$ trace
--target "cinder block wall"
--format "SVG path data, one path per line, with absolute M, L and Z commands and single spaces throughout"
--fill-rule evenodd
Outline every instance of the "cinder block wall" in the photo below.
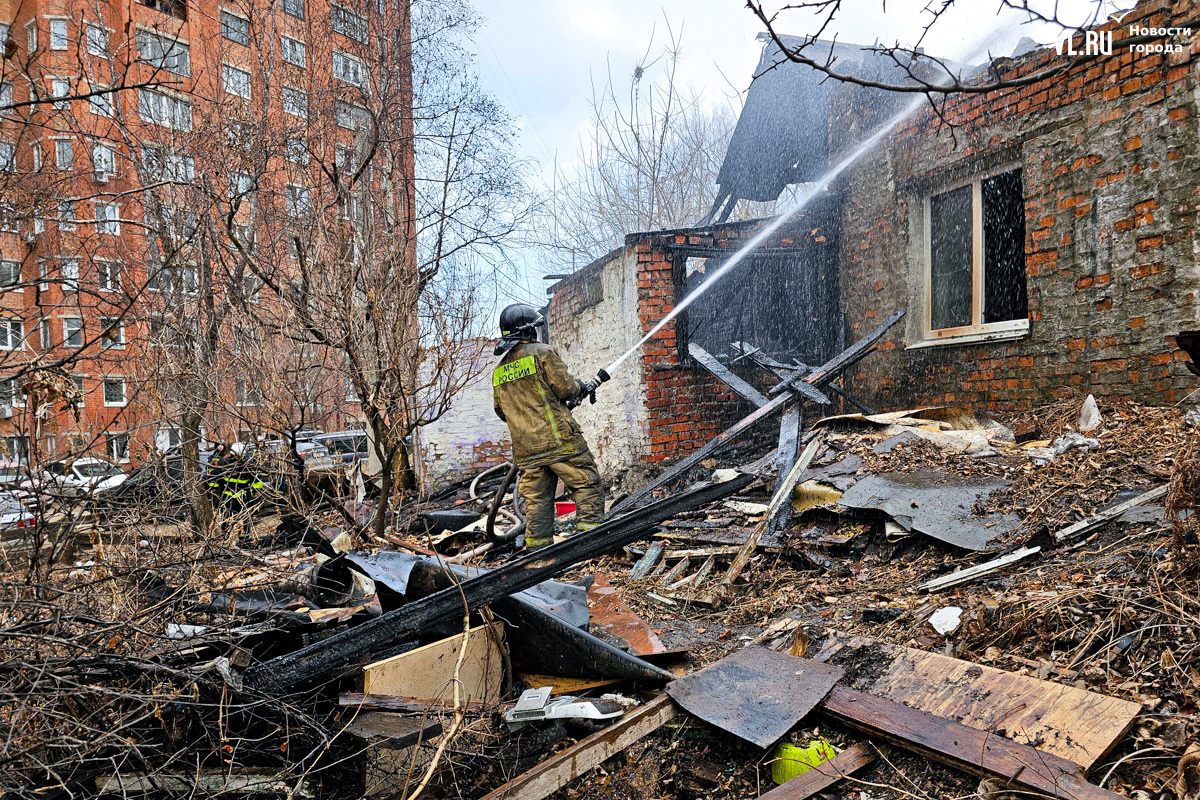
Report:
M 854 391 L 875 406 L 889 408 L 948 402 L 1019 411 L 1056 399 L 1087 395 L 1126 397 L 1145 403 L 1174 403 L 1197 386 L 1173 340 L 1178 331 L 1200 327 L 1200 239 L 1196 233 L 1200 205 L 1199 36 L 1171 39 L 1185 44 L 1185 52 L 1137 54 L 1119 46 L 1131 26 L 1157 27 L 1198 17 L 1200 2 L 1142 2 L 1115 30 L 1113 55 L 1088 58 L 1059 55 L 1051 48 L 1031 53 L 1002 67 L 1005 79 L 1033 74 L 1069 59 L 1069 71 L 1014 91 L 951 98 L 943 112 L 955 129 L 940 128 L 930 112 L 919 114 L 845 177 L 842 230 L 842 297 L 853 342 L 894 309 L 907 308 L 909 318 L 851 376 Z M 1031 330 L 1025 339 L 1001 343 L 905 349 L 920 338 L 923 293 L 916 280 L 922 262 L 922 198 L 952 176 L 1013 160 L 1022 167 L 1026 217 L 1026 268 Z

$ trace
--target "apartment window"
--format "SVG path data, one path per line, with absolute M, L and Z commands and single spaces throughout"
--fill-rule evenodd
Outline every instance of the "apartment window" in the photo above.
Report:
M 71 139 L 54 139 L 55 153 L 55 165 L 58 170 L 68 170 L 72 168 L 73 164 L 73 148 Z
M 93 168 L 98 177 L 114 175 L 116 170 L 116 155 L 115 151 L 112 147 L 102 144 L 97 144 L 93 146 L 92 158 L 93 162 Z
M 141 30 L 137 35 L 137 43 L 140 61 L 158 69 L 162 69 L 181 76 L 190 76 L 190 52 L 187 44 Z
M 242 45 L 249 45 L 250 41 L 249 24 L 248 20 L 239 17 L 222 8 L 221 13 L 221 31 L 224 38 Z
M 5 111 L 10 112 L 14 102 L 13 86 L 11 82 L 2 82 L 0 85 L 0 111 Z
M 151 271 L 148 277 L 147 287 L 148 291 L 165 292 L 179 291 L 189 294 L 195 294 L 198 289 L 198 274 L 194 266 L 182 266 L 164 267 Z
M 156 431 L 155 438 L 155 445 L 157 450 L 164 453 L 172 450 L 180 446 L 182 442 L 182 429 L 177 427 L 161 427 Z
M 97 202 L 95 206 L 96 229 L 98 233 L 110 235 L 120 235 L 120 212 L 118 204 Z
M 54 98 L 66 98 L 70 92 L 70 82 L 65 79 L 56 78 L 51 80 L 51 96 Z M 69 100 L 63 99 L 54 101 L 52 105 L 56 109 L 61 110 L 65 110 L 69 109 Z
M 302 68 L 306 67 L 306 43 L 301 40 L 291 38 L 287 36 L 281 36 L 281 51 L 282 59 L 286 62 Z
M 36 21 L 32 21 L 26 25 L 27 31 L 28 52 L 32 53 L 36 51 L 38 47 L 38 31 Z
M 119 463 L 127 463 L 129 460 L 129 434 L 124 432 L 116 433 L 105 433 L 106 445 L 106 453 L 110 460 Z
M 52 336 L 52 329 L 51 320 L 47 318 L 43 318 L 39 324 L 40 348 L 44 351 L 48 351 L 53 347 Z
M 240 197 L 244 197 L 252 192 L 254 183 L 253 176 L 248 174 L 235 172 L 229 174 L 229 195 L 230 199 L 235 199 Z
M 6 406 L 10 408 L 20 408 L 25 406 L 25 395 L 20 391 L 20 387 L 16 379 L 9 378 L 0 381 L 0 406 Z
M 297 117 L 307 118 L 308 114 L 308 97 L 307 92 L 297 88 L 284 86 L 282 90 L 282 107 L 284 112 Z
M 309 189 L 306 187 L 294 184 L 288 184 L 286 188 L 287 190 L 287 199 L 286 203 L 288 216 L 295 219 L 308 214 L 311 209 L 311 197 Z
M 101 56 L 108 56 L 109 34 L 106 29 L 98 25 L 88 24 L 86 28 L 86 44 L 88 53 L 92 55 Z
M 1020 169 L 1009 169 L 930 196 L 926 204 L 926 281 L 928 301 L 926 305 L 926 338 L 935 340 L 980 333 L 1020 332 L 1028 329 L 1028 316 L 1024 252 L 1025 232 L 1025 213 Z
M 175 0 L 138 0 L 142 5 L 159 11 L 163 13 L 184 21 L 188 19 L 187 12 L 187 7 L 185 2 L 178 2 Z
M 370 115 L 365 109 L 342 101 L 335 101 L 335 122 L 339 127 L 350 130 L 364 130 L 370 126 Z
M 352 56 L 335 50 L 332 55 L 333 75 L 335 79 L 359 87 L 364 87 L 366 83 L 365 76 L 365 68 L 362 62 Z
M 235 387 L 236 393 L 236 405 L 245 407 L 248 406 L 256 406 L 262 401 L 262 396 L 261 389 L 244 380 L 238 380 Z
M 105 378 L 103 382 L 103 399 L 105 407 L 121 407 L 127 405 L 126 392 L 126 380 L 123 378 Z
M 193 157 L 170 153 L 165 153 L 162 148 L 146 146 L 142 150 L 142 156 L 143 164 L 149 176 L 155 180 L 162 180 L 180 183 L 192 183 L 195 179 L 195 161 Z
M 76 317 L 64 317 L 62 320 L 62 347 L 83 347 L 83 320 Z
M 114 99 L 112 92 L 96 92 L 98 93 L 88 95 L 89 109 L 93 114 L 106 117 L 113 117 L 115 112 Z M 97 88 L 93 87 L 89 90 L 95 92 Z
M 43 152 L 40 144 L 34 144 L 31 149 L 33 168 L 35 172 L 41 172 L 43 167 Z
M 58 204 L 57 215 L 57 221 L 58 229 L 62 231 L 75 231 L 77 227 L 76 207 L 74 201 L 65 201 Z
M 251 95 L 251 77 L 250 72 L 224 63 L 222 69 L 224 92 L 249 99 Z
M 86 392 L 84 378 L 79 376 L 70 376 L 75 387 L 77 400 L 73 405 L 77 408 L 83 408 L 85 404 Z
M 177 130 L 188 131 L 192 130 L 192 111 L 190 102 L 186 99 L 178 98 L 153 90 L 139 89 L 139 112 L 142 120 Z
M 0 321 L 0 350 L 9 351 L 18 349 L 22 346 L 24 338 L 24 332 L 23 321 L 18 319 L 4 319 Z
M 294 137 L 287 139 L 285 147 L 285 156 L 288 161 L 298 164 L 309 164 L 310 157 L 305 140 L 301 138 Z
M 0 142 L 0 171 L 7 172 L 14 172 L 16 169 L 16 148 L 12 143 L 4 142 Z
M 101 347 L 104 349 L 124 349 L 126 343 L 124 322 L 119 318 L 101 318 Z
M 17 261 L 4 260 L 0 262 L 0 286 L 10 287 L 19 285 L 21 281 L 21 263 Z
M 53 19 L 49 21 L 50 50 L 67 50 L 69 38 L 68 33 L 67 20 L 61 19 Z
M 283 9 L 285 13 L 297 18 L 303 19 L 305 10 L 304 4 L 304 0 L 283 0 Z
M 255 275 L 246 275 L 242 281 L 242 295 L 246 302 L 251 303 L 259 303 L 259 295 L 262 283 Z
M 366 43 L 369 39 L 367 23 L 367 19 L 341 6 L 335 5 L 332 8 L 332 23 L 334 31 L 362 43 Z
M 113 292 L 120 290 L 120 262 L 104 259 L 96 259 L 95 261 L 97 272 L 99 290 L 103 292 Z
M 78 291 L 79 285 L 79 261 L 76 259 L 67 259 L 62 262 L 61 270 L 62 280 L 62 288 L 64 292 L 73 292 Z
M 3 448 L 7 457 L 11 460 L 24 465 L 29 464 L 30 444 L 29 436 L 19 435 L 3 436 Z

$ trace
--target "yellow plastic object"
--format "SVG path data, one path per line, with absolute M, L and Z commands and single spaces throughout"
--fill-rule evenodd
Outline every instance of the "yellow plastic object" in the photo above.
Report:
M 814 507 L 828 506 L 836 503 L 843 493 L 833 488 L 822 485 L 814 481 L 806 481 L 795 487 L 793 495 L 793 512 L 797 514 Z
M 803 748 L 785 742 L 778 745 L 773 754 L 774 759 L 771 765 L 771 776 L 775 784 L 781 785 L 794 778 L 805 773 L 815 766 L 830 760 L 837 754 L 830 744 L 823 739 L 818 739 Z

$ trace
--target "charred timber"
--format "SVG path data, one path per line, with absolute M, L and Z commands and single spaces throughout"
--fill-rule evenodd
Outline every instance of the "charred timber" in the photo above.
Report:
M 561 574 L 578 563 L 599 556 L 641 538 L 652 527 L 676 514 L 731 496 L 755 481 L 753 475 L 741 475 L 722 483 L 704 485 L 605 522 L 590 531 L 525 554 L 492 571 L 440 591 L 302 649 L 252 666 L 243 676 L 249 689 L 272 693 L 345 675 L 366 662 L 371 652 L 414 637 L 432 627 L 461 616 L 464 604 L 474 610 Z

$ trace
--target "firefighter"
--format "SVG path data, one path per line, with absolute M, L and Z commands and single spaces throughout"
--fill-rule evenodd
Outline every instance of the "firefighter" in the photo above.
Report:
M 208 484 L 210 496 L 214 498 L 216 506 L 234 518 L 249 510 L 249 514 L 243 518 L 243 525 L 248 534 L 251 530 L 251 523 L 264 486 L 246 460 L 233 452 L 223 444 L 218 444 L 208 464 Z
M 576 504 L 576 531 L 585 531 L 601 523 L 604 511 L 603 491 L 596 463 L 567 406 L 595 393 L 596 385 L 573 378 L 555 349 L 538 341 L 538 330 L 544 318 L 530 305 L 514 304 L 504 309 L 500 318 L 501 337 L 494 354 L 503 357 L 493 374 L 494 411 L 509 427 L 515 463 L 519 469 L 518 492 L 524 502 L 527 521 L 525 548 L 536 548 L 554 542 L 554 495 L 560 478 L 570 491 Z

